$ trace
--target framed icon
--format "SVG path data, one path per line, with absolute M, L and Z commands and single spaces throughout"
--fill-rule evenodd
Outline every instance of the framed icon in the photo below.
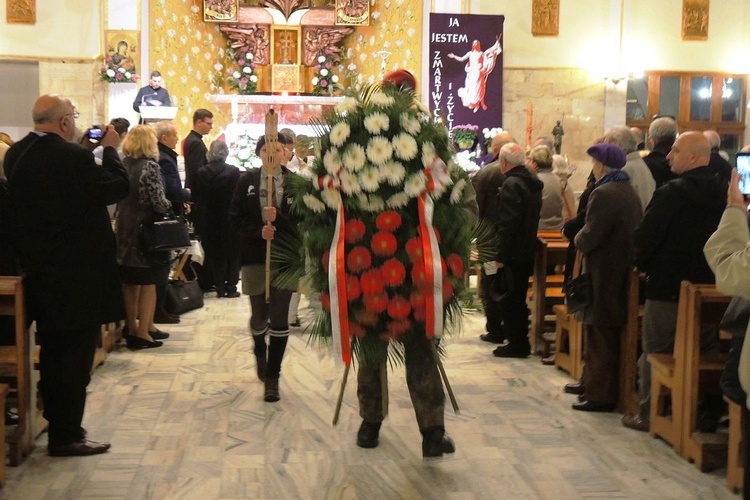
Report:
M 214 22 L 221 23 L 238 22 L 239 18 L 239 0 L 203 0 L 203 18 L 204 22 Z
M 129 30 L 105 30 L 104 34 L 105 38 L 105 57 L 110 58 L 113 66 L 117 69 L 123 68 L 132 74 L 137 74 L 136 63 L 139 59 L 140 46 L 140 32 Z

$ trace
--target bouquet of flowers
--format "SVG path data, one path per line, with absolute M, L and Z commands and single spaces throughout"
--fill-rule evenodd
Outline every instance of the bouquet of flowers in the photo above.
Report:
M 315 124 L 320 140 L 321 153 L 310 169 L 310 178 L 296 178 L 290 188 L 296 192 L 294 210 L 303 216 L 301 228 L 311 288 L 320 292 L 324 310 L 313 326 L 312 335 L 322 340 L 332 340 L 347 363 L 350 350 L 373 361 L 383 353 L 401 360 L 400 344 L 419 337 L 438 338 L 444 327 L 450 328 L 459 317 L 460 307 L 457 295 L 464 286 L 463 276 L 469 250 L 471 226 L 469 215 L 463 204 L 466 175 L 453 161 L 450 140 L 444 126 L 433 123 L 428 109 L 414 99 L 414 94 L 391 87 L 368 86 L 358 95 L 349 94 L 324 121 Z
M 259 168 L 262 164 L 262 159 L 255 154 L 255 150 L 257 142 L 257 138 L 253 138 L 246 133 L 242 133 L 235 141 L 230 141 L 228 145 L 229 151 L 229 158 L 226 162 L 247 170 L 253 168 Z
M 315 74 L 312 79 L 311 82 L 313 86 L 313 94 L 318 95 L 328 95 L 332 94 L 340 88 L 339 83 L 339 77 L 331 72 L 334 62 L 332 55 L 327 51 L 325 55 L 320 55 L 318 58 L 318 63 L 314 66 Z
M 504 130 L 500 127 L 496 127 L 492 128 L 484 128 L 482 131 L 485 141 L 487 151 L 491 150 L 492 141 L 495 136 Z
M 111 56 L 106 56 L 99 70 L 98 75 L 100 80 L 110 83 L 128 83 L 135 82 L 139 79 L 138 75 L 134 74 L 122 67 L 115 65 Z
M 236 50 L 230 50 L 230 56 L 237 62 L 238 68 L 232 72 L 227 80 L 230 88 L 237 90 L 241 94 L 246 95 L 251 94 L 256 92 L 257 88 L 258 76 L 254 73 L 257 66 L 253 61 L 253 55 L 245 45 Z
M 469 124 L 465 125 L 460 125 L 454 126 L 451 130 L 451 132 L 454 142 L 464 149 L 472 147 L 477 138 L 478 126 Z

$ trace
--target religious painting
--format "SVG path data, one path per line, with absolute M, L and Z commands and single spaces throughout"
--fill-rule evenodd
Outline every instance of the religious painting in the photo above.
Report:
M 335 11 L 335 25 L 366 26 L 370 24 L 370 4 L 369 0 L 336 0 Z
M 6 19 L 7 23 L 30 24 L 35 24 L 36 20 L 36 0 L 6 0 Z
M 203 5 L 203 18 L 204 22 L 238 22 L 239 8 L 238 4 L 240 0 L 204 0 Z
M 131 30 L 105 30 L 105 57 L 108 63 L 112 64 L 115 70 L 123 69 L 132 74 L 137 73 L 136 62 L 139 58 L 139 48 L 140 32 Z
M 504 15 L 481 15 L 430 13 L 429 40 L 428 51 L 424 52 L 429 55 L 429 105 L 432 112 L 441 119 L 449 130 L 458 125 L 478 126 L 479 130 L 502 126 L 502 108 L 503 62 L 502 43 Z
M 692 40 L 705 41 L 708 37 L 709 9 L 709 0 L 683 0 L 682 17 L 682 40 Z
M 559 0 L 533 0 L 532 7 L 532 36 L 557 36 L 559 33 Z

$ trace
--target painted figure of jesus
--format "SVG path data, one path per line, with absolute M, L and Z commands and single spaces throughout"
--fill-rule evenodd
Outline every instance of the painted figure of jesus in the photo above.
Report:
M 466 74 L 464 87 L 459 88 L 457 92 L 464 106 L 477 112 L 480 106 L 484 110 L 488 109 L 485 100 L 486 80 L 489 75 L 494 69 L 497 58 L 502 51 L 500 43 L 502 35 L 501 34 L 496 37 L 496 42 L 489 49 L 482 51 L 480 42 L 476 40 L 473 41 L 471 50 L 462 56 L 457 56 L 451 52 L 447 56 L 461 62 L 466 61 L 465 70 Z

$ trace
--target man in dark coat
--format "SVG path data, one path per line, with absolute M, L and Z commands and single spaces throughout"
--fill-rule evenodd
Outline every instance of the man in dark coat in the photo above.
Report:
M 648 140 L 651 152 L 644 157 L 644 161 L 651 172 L 655 182 L 657 189 L 666 182 L 677 176 L 671 171 L 667 156 L 671 149 L 677 135 L 677 123 L 672 117 L 660 117 L 653 120 L 649 127 L 649 136 Z
M 237 289 L 240 272 L 240 253 L 238 236 L 231 227 L 229 221 L 230 204 L 240 175 L 240 169 L 226 163 L 229 151 L 226 143 L 222 140 L 216 140 L 211 143 L 207 156 L 208 162 L 198 172 L 197 182 L 202 197 L 196 221 L 202 235 L 202 244 L 205 251 L 205 266 L 211 275 L 218 297 L 235 298 L 241 296 Z
M 44 417 L 48 420 L 49 454 L 53 456 L 89 455 L 106 452 L 110 445 L 87 440 L 85 431 L 81 426 L 90 374 L 101 324 L 124 319 L 123 300 L 115 257 L 115 240 L 106 206 L 124 198 L 129 192 L 129 180 L 116 150 L 120 139 L 113 126 L 107 126 L 100 144 L 104 147 L 102 166 L 98 166 L 91 151 L 70 142 L 75 133 L 75 118 L 79 115 L 69 99 L 54 95 L 43 95 L 36 101 L 33 110 L 34 131 L 10 149 L 5 160 L 16 234 L 15 241 L 24 274 L 29 315 L 37 322 L 38 335 L 41 342 L 39 387 L 44 405 Z
M 203 136 L 207 135 L 213 128 L 213 114 L 208 110 L 202 108 L 195 111 L 193 117 L 193 128 L 184 141 L 183 146 L 183 154 L 185 161 L 185 187 L 191 190 L 194 198 L 197 204 L 199 196 L 195 189 L 197 172 L 206 162 L 206 157 L 207 149 L 203 141 Z
M 711 154 L 708 166 L 715 171 L 728 188 L 731 177 L 732 165 L 720 155 L 721 136 L 714 130 L 706 130 L 703 133 L 706 138 L 709 142 L 711 146 Z
M 677 178 L 657 189 L 635 234 L 636 259 L 638 268 L 646 273 L 646 295 L 642 333 L 643 354 L 639 360 L 639 392 L 640 402 L 639 415 L 625 415 L 622 423 L 627 427 L 644 431 L 648 430 L 651 399 L 650 395 L 651 375 L 647 357 L 651 353 L 673 353 L 681 281 L 688 280 L 694 283 L 714 283 L 715 279 L 703 253 L 704 244 L 717 228 L 726 204 L 726 186 L 714 170 L 709 167 L 711 146 L 701 132 L 685 132 L 678 137 L 667 157 Z M 704 347 L 709 347 L 714 339 L 707 337 L 701 341 Z
M 494 349 L 494 355 L 498 357 L 508 357 L 525 358 L 530 354 L 530 346 L 528 338 L 528 310 L 526 304 L 526 296 L 529 278 L 532 275 L 537 236 L 537 231 L 542 203 L 542 194 L 543 184 L 534 173 L 524 166 L 525 155 L 521 147 L 513 142 L 503 146 L 500 151 L 501 170 L 507 177 L 498 193 L 495 217 L 495 223 L 498 240 L 495 261 L 498 273 L 510 274 L 511 287 L 509 292 L 504 294 L 500 300 L 500 307 L 503 320 L 503 329 L 509 344 Z
M 482 233 L 490 237 L 495 233 L 494 218 L 496 213 L 497 197 L 499 190 L 506 178 L 501 169 L 499 157 L 501 148 L 506 144 L 514 141 L 509 132 L 500 132 L 493 138 L 491 151 L 493 156 L 493 161 L 480 169 L 471 181 L 476 193 L 480 221 L 483 226 Z M 483 265 L 482 274 L 482 297 L 483 307 L 487 319 L 486 324 L 486 333 L 479 336 L 482 341 L 500 344 L 504 341 L 505 337 L 502 326 L 502 318 L 499 303 L 493 300 L 490 292 L 494 282 L 495 274 L 486 274 Z M 481 242 L 477 244 L 482 249 L 483 244 Z

